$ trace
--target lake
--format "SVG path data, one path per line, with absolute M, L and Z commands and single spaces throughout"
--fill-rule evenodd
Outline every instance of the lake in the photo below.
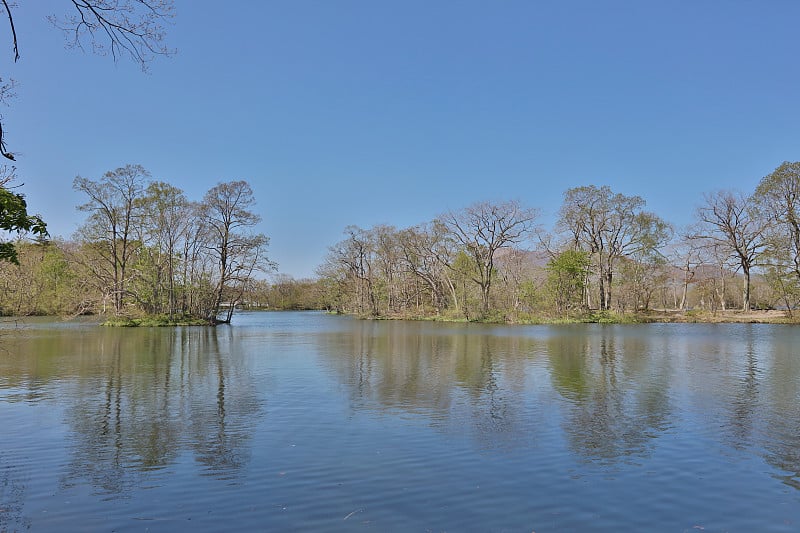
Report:
M 800 531 L 800 327 L 751 324 L 696 324 L 517 326 L 361 320 L 318 313 L 240 313 L 231 325 L 214 328 L 101 328 L 90 322 L 30 319 L 0 325 L 0 531 L 452 531 Z

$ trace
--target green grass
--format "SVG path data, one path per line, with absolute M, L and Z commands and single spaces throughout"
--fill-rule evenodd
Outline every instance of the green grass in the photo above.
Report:
M 510 315 L 500 311 L 490 311 L 486 316 L 475 316 L 468 319 L 461 313 L 450 310 L 437 315 L 433 314 L 422 315 L 413 313 L 398 315 L 362 316 L 358 318 L 373 320 L 411 320 L 456 323 L 510 324 L 531 325 L 563 325 L 587 323 L 612 324 L 631 324 L 652 322 L 646 316 L 628 313 L 619 313 L 612 311 L 596 311 L 562 316 L 554 315 L 550 316 L 530 313 L 521 313 Z
M 170 318 L 165 315 L 156 315 L 154 316 L 149 316 L 133 318 L 129 317 L 114 317 L 109 319 L 102 323 L 103 326 L 114 327 L 163 327 L 186 326 L 209 326 L 208 320 L 189 317 L 176 317 Z
M 419 314 L 411 313 L 392 315 L 356 315 L 359 319 L 374 320 L 402 320 L 456 323 L 511 324 L 530 325 L 564 325 L 588 323 L 609 324 L 637 324 L 658 322 L 657 318 L 650 317 L 645 313 L 625 313 L 607 310 L 603 311 L 596 311 L 578 312 L 566 315 L 549 315 L 523 312 L 509 313 L 498 310 L 492 310 L 485 316 L 475 315 L 467 319 L 461 311 L 446 310 L 439 314 Z
M 596 311 L 584 315 L 581 321 L 585 323 L 612 324 L 626 324 L 641 323 L 642 321 L 636 314 L 629 314 L 619 313 L 612 311 L 604 310 L 606 311 Z

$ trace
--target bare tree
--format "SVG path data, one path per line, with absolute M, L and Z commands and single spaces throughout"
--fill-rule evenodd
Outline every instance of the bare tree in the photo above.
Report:
M 329 248 L 326 270 L 332 279 L 336 279 L 351 296 L 351 304 L 359 314 L 368 314 L 374 316 L 379 315 L 379 305 L 376 289 L 377 275 L 375 245 L 370 231 L 351 225 L 345 228 L 346 239 Z
M 154 272 L 151 279 L 146 280 L 146 288 L 152 295 L 152 313 L 161 313 L 166 312 L 171 319 L 177 311 L 178 306 L 176 284 L 177 274 L 179 267 L 179 253 L 183 248 L 183 240 L 187 235 L 187 229 L 193 222 L 196 208 L 187 200 L 182 190 L 162 181 L 158 181 L 149 184 L 143 197 L 138 203 L 138 218 L 136 222 L 138 238 L 144 244 Z M 166 299 L 161 294 L 166 292 Z
M 213 259 L 207 252 L 206 245 L 209 233 L 202 216 L 202 206 L 198 203 L 190 203 L 188 207 L 188 219 L 179 240 L 182 246 L 178 253 L 181 259 L 176 281 L 177 289 L 177 307 L 180 312 L 197 317 L 206 317 L 211 313 L 210 309 L 214 300 L 215 288 L 211 283 L 216 270 Z
M 762 179 L 757 188 L 754 197 L 759 212 L 768 218 L 770 223 L 767 228 L 768 246 L 768 256 L 770 265 L 776 272 L 787 271 L 793 274 L 800 282 L 800 162 L 784 162 L 770 174 Z
M 570 235 L 575 249 L 583 249 L 591 253 L 597 262 L 600 306 L 603 310 L 610 309 L 612 298 L 612 286 L 617 260 L 626 256 L 656 253 L 672 236 L 671 226 L 654 214 L 642 210 L 646 202 L 639 196 L 628 196 L 613 193 L 608 186 L 598 187 L 593 185 L 568 189 L 564 194 L 564 200 L 560 212 L 559 227 Z
M 383 225 L 377 225 L 368 231 L 369 239 L 372 243 L 375 254 L 375 263 L 380 279 L 381 285 L 378 289 L 385 297 L 387 315 L 397 311 L 403 299 L 401 295 L 402 275 L 400 261 L 401 251 L 398 239 L 398 231 L 393 226 Z
M 768 224 L 767 219 L 759 215 L 754 208 L 753 198 L 729 191 L 718 191 L 704 195 L 704 204 L 697 209 L 698 226 L 692 238 L 705 240 L 707 246 L 717 246 L 727 255 L 735 259 L 743 275 L 743 287 L 742 310 L 747 311 L 751 310 L 751 273 L 768 244 L 765 234 Z
M 201 206 L 201 215 L 208 232 L 208 236 L 205 246 L 214 258 L 216 265 L 216 283 L 213 299 L 208 316 L 209 320 L 216 322 L 229 323 L 236 305 L 244 293 L 245 285 L 252 277 L 255 271 L 268 271 L 274 267 L 265 254 L 269 239 L 265 235 L 252 232 L 252 228 L 261 221 L 261 217 L 250 210 L 256 204 L 252 189 L 246 181 L 233 181 L 219 184 L 206 193 Z M 227 312 L 224 319 L 218 319 L 224 299 L 227 295 Z
M 146 181 L 151 175 L 140 165 L 128 165 L 106 173 L 98 182 L 77 175 L 72 188 L 88 196 L 88 202 L 79 206 L 79 210 L 91 213 L 89 219 L 79 230 L 78 237 L 88 247 L 97 253 L 99 261 L 92 264 L 92 259 L 87 258 L 91 264 L 87 265 L 105 285 L 107 294 L 113 299 L 114 310 L 117 315 L 122 313 L 129 273 L 127 268 L 142 242 L 133 239 L 135 212 L 143 195 Z
M 458 311 L 459 302 L 454 284 L 449 274 L 448 266 L 452 261 L 453 250 L 444 234 L 445 228 L 440 224 L 433 223 L 409 228 L 400 232 L 399 239 L 401 250 L 403 268 L 421 280 L 428 289 L 431 298 L 431 302 L 438 315 L 447 305 L 447 293 L 452 298 L 454 306 Z
M 84 50 L 88 47 L 95 53 L 103 55 L 110 54 L 115 61 L 121 56 L 127 56 L 139 65 L 143 70 L 147 70 L 149 62 L 157 55 L 168 55 L 173 52 L 163 43 L 166 33 L 165 24 L 174 14 L 173 0 L 70 0 L 74 8 L 72 13 L 62 16 L 53 15 L 49 17 L 51 23 L 64 32 L 69 46 Z
M 509 249 L 498 256 L 496 261 L 498 274 L 502 283 L 501 293 L 505 298 L 504 307 L 518 313 L 522 305 L 525 284 L 534 278 L 534 263 L 529 252 L 517 249 Z
M 696 281 L 697 269 L 702 263 L 700 250 L 697 248 L 701 245 L 697 240 L 690 238 L 691 230 L 687 230 L 682 232 L 680 237 L 674 245 L 669 255 L 673 267 L 680 271 L 680 301 L 675 295 L 674 300 L 674 304 L 676 308 L 682 311 L 686 309 L 687 305 L 690 284 Z
M 474 263 L 476 275 L 472 279 L 480 287 L 482 307 L 484 314 L 490 310 L 490 294 L 495 272 L 495 260 L 497 251 L 503 248 L 522 243 L 530 237 L 538 212 L 534 209 L 522 207 L 516 200 L 497 204 L 486 202 L 477 203 L 460 211 L 447 213 L 439 217 L 439 221 L 449 229 L 451 235 L 464 249 Z

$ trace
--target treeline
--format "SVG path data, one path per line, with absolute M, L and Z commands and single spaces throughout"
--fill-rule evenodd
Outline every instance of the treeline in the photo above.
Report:
M 70 241 L 51 240 L 40 234 L 35 242 L 14 242 L 16 264 L 0 261 L 0 311 L 5 314 L 70 314 L 97 313 L 121 316 L 160 315 L 170 320 L 193 318 L 213 322 L 229 322 L 234 309 L 258 278 L 257 273 L 274 269 L 266 254 L 268 237 L 253 230 L 261 218 L 251 210 L 256 202 L 250 185 L 245 180 L 220 183 L 208 191 L 200 201 L 190 201 L 182 190 L 166 182 L 152 180 L 150 174 L 139 165 L 129 165 L 107 173 L 97 180 L 76 176 L 72 186 L 87 198 L 79 208 L 88 217 Z
M 555 226 L 547 230 L 539 225 L 539 212 L 516 201 L 478 203 L 409 228 L 380 225 L 369 228 L 346 227 L 345 238 L 331 247 L 315 279 L 297 280 L 285 275 L 264 276 L 275 268 L 266 255 L 267 237 L 253 230 L 261 218 L 252 211 L 255 201 L 251 187 L 244 181 L 223 182 L 209 190 L 200 201 L 190 201 L 181 190 L 165 182 L 152 180 L 144 168 L 130 165 L 107 173 L 98 180 L 76 177 L 73 186 L 87 198 L 80 208 L 88 217 L 71 240 L 49 240 L 40 232 L 34 242 L 18 241 L 10 248 L 19 265 L 0 260 L 0 312 L 7 315 L 98 313 L 123 316 L 160 315 L 172 320 L 187 317 L 229 322 L 236 305 L 259 309 L 322 309 L 365 316 L 440 317 L 474 320 L 519 321 L 659 310 L 784 309 L 790 314 L 800 304 L 800 163 L 784 163 L 760 181 L 750 195 L 726 190 L 704 194 L 692 225 L 678 229 L 647 209 L 644 199 L 592 185 L 565 190 Z
M 313 290 L 325 307 L 339 312 L 373 316 L 443 316 L 513 321 L 611 311 L 630 312 L 664 309 L 750 310 L 754 307 L 793 310 L 800 300 L 800 163 L 784 163 L 763 179 L 751 194 L 722 191 L 705 194 L 692 225 L 677 231 L 673 225 L 646 209 L 643 198 L 615 193 L 609 187 L 585 186 L 565 191 L 556 226 L 549 232 L 537 225 L 538 211 L 514 201 L 496 203 L 482 202 L 406 229 L 383 225 L 368 228 L 346 227 L 344 239 L 331 247 Z

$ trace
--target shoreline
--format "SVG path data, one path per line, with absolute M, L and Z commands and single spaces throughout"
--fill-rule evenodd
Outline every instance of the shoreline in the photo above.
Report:
M 328 311 L 327 313 L 348 316 L 361 320 L 396 320 L 440 322 L 447 323 L 469 323 L 493 325 L 564 325 L 593 323 L 606 324 L 646 324 L 669 323 L 726 324 L 769 324 L 800 325 L 800 311 L 794 313 L 790 316 L 787 311 L 773 310 L 742 311 L 738 310 L 715 311 L 693 310 L 684 311 L 672 310 L 652 310 L 647 312 L 629 313 L 620 313 L 612 311 L 601 312 L 597 311 L 578 315 L 560 317 L 527 315 L 520 317 L 493 316 L 485 318 L 468 319 L 462 316 L 452 315 L 391 315 L 369 316 Z M 147 317 L 111 317 L 104 319 L 94 316 L 98 326 L 109 327 L 149 327 L 216 326 L 207 320 L 185 317 L 169 319 L 163 316 Z M 271 312 L 276 313 L 295 312 L 299 310 L 253 309 L 249 312 Z M 11 320 L 29 317 L 2 317 Z M 327 312 L 324 310 L 304 310 L 315 312 Z M 43 319 L 47 316 L 36 315 L 35 318 Z
M 737 310 L 715 311 L 692 310 L 686 311 L 664 310 L 655 310 L 651 311 L 635 313 L 597 312 L 565 317 L 534 316 L 516 319 L 503 318 L 502 320 L 492 319 L 468 319 L 461 317 L 438 315 L 393 315 L 367 316 L 349 315 L 364 320 L 400 320 L 509 325 L 563 325 L 587 323 L 616 324 L 686 323 L 725 324 L 771 324 L 800 325 L 800 312 L 794 312 L 791 317 L 786 311 L 774 310 L 745 311 Z

